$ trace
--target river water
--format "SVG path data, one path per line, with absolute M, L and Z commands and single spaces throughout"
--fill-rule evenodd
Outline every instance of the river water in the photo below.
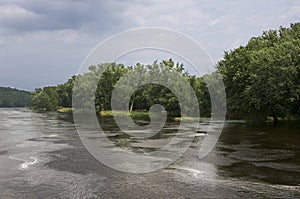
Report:
M 300 130 L 296 128 L 272 127 L 254 128 L 246 127 L 244 124 L 232 121 L 227 122 L 226 126 L 214 150 L 205 159 L 200 160 L 196 154 L 197 148 L 192 147 L 179 159 L 171 165 L 158 171 L 142 174 L 123 173 L 112 169 L 105 166 L 90 155 L 84 147 L 78 136 L 70 114 L 62 114 L 51 112 L 36 112 L 25 109 L 0 109 L 0 198 L 136 198 L 266 198 L 300 198 Z M 110 137 L 121 147 L 130 144 L 131 140 L 116 132 Z M 107 129 L 115 129 L 112 118 L 106 118 L 99 121 Z M 147 151 L 149 147 L 131 142 L 132 149 Z M 169 129 L 177 123 L 169 122 L 164 126 Z M 200 132 L 197 139 L 201 139 L 206 135 Z M 154 139 L 156 141 L 166 139 L 162 136 Z

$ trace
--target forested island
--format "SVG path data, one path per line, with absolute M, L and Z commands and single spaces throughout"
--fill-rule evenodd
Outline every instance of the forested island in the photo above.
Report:
M 216 71 L 222 75 L 226 89 L 227 99 L 227 118 L 234 119 L 244 119 L 249 121 L 264 122 L 271 118 L 275 126 L 281 118 L 281 120 L 299 119 L 300 113 L 300 23 L 294 23 L 289 28 L 281 27 L 277 30 L 272 30 L 266 31 L 260 36 L 251 38 L 245 46 L 241 46 L 231 51 L 225 52 L 223 59 L 216 64 Z M 90 78 L 92 74 L 102 73 L 95 95 L 95 107 L 98 112 L 111 111 L 111 101 L 112 91 L 116 83 L 125 74 L 131 70 L 139 70 L 146 74 L 154 70 L 165 70 L 166 66 L 178 72 L 190 83 L 196 94 L 201 112 L 201 117 L 210 117 L 211 107 L 210 97 L 206 83 L 205 78 L 209 79 L 214 74 L 207 74 L 202 77 L 197 77 L 192 75 L 187 72 L 182 64 L 176 63 L 171 59 L 160 62 L 156 61 L 152 64 L 148 65 L 144 65 L 139 63 L 133 66 L 124 66 L 123 64 L 111 63 L 101 63 L 96 66 L 90 66 L 89 70 L 86 74 L 71 77 L 66 83 L 55 86 L 50 86 L 42 88 L 37 88 L 32 94 L 32 107 L 39 110 L 54 111 L 60 108 L 72 108 L 72 92 L 74 84 L 76 78 L 86 79 Z M 153 104 L 160 104 L 164 106 L 169 115 L 175 117 L 180 115 L 180 107 L 175 95 L 167 88 L 154 84 L 150 84 L 142 87 L 135 92 L 132 96 L 128 107 L 130 111 L 148 111 Z M 82 92 L 91 85 L 82 85 Z
M 189 75 L 184 69 L 183 65 L 175 62 L 171 59 L 165 60 L 159 63 L 156 61 L 150 65 L 145 65 L 137 63 L 135 66 L 124 66 L 123 64 L 109 63 L 104 63 L 97 66 L 89 66 L 89 72 L 82 75 L 74 76 L 68 80 L 65 84 L 61 84 L 57 86 L 44 87 L 43 89 L 36 89 L 32 98 L 33 107 L 36 109 L 42 109 L 52 111 L 60 107 L 72 107 L 72 94 L 75 78 L 81 79 L 85 84 L 80 85 L 79 92 L 83 97 L 86 89 L 93 88 L 90 84 L 89 78 L 93 78 L 93 76 L 102 73 L 95 95 L 95 107 L 97 112 L 107 111 L 111 110 L 111 102 L 112 92 L 116 84 L 121 77 L 131 70 L 138 71 L 145 77 L 155 70 L 157 70 L 163 73 L 170 68 L 170 69 L 174 70 L 181 75 L 189 82 L 196 93 L 201 111 L 203 109 L 202 116 L 210 117 L 210 102 L 209 93 L 204 80 L 204 77 L 197 77 Z M 168 89 L 162 86 L 155 84 L 149 84 L 140 88 L 132 95 L 129 106 L 130 112 L 135 111 L 148 111 L 153 104 L 160 104 L 164 106 L 169 116 L 180 116 L 180 107 L 175 95 Z M 187 107 L 192 110 L 194 107 Z
M 27 91 L 21 90 L 19 90 L 15 88 L 4 87 L 0 87 L 0 108 L 7 107 L 30 107 L 31 105 L 31 93 Z

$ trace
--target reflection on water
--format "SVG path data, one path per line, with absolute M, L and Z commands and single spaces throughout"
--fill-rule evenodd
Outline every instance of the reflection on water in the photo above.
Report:
M 202 123 L 199 128 L 193 144 L 183 156 L 165 169 L 145 174 L 134 174 L 118 172 L 103 165 L 90 155 L 83 146 L 79 139 L 73 124 L 71 115 L 54 113 L 36 112 L 24 109 L 0 109 L 0 195 L 4 198 L 117 198 L 160 198 L 164 197 L 185 198 L 205 198 L 209 197 L 234 198 L 247 198 L 268 197 L 291 198 L 300 197 L 300 134 L 299 129 L 285 128 L 281 127 L 249 128 L 240 123 L 228 122 L 215 149 L 203 160 L 198 160 L 199 150 L 199 145 L 206 134 L 207 123 Z M 138 154 L 146 153 L 158 150 L 172 139 L 178 131 L 178 122 L 168 122 L 163 130 L 159 133 L 146 139 L 142 138 L 135 138 L 119 131 L 112 118 L 101 118 L 100 123 L 106 135 L 114 144 L 122 149 L 130 150 Z M 191 123 L 186 128 L 196 128 L 196 124 Z M 135 121 L 139 123 L 145 123 L 145 121 Z

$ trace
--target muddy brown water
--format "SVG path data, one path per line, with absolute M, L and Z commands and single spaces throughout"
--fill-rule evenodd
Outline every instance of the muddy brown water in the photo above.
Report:
M 119 172 L 104 165 L 89 154 L 80 141 L 72 120 L 72 115 L 49 112 L 36 112 L 26 109 L 8 109 L 0 109 L 0 198 L 153 198 L 259 198 L 300 198 L 300 129 L 281 127 L 276 128 L 270 127 L 254 128 L 235 121 L 228 121 L 218 142 L 213 151 L 204 159 L 200 160 L 197 155 L 198 149 L 192 146 L 183 156 L 171 165 L 161 170 L 143 174 L 135 174 Z M 119 147 L 131 148 L 133 152 L 144 153 L 153 150 L 157 150 L 155 143 L 163 143 L 167 139 L 175 135 L 172 129 L 178 123 L 170 122 L 165 124 L 166 131 L 159 136 L 154 136 L 149 143 L 135 141 L 117 129 L 112 118 L 103 118 L 100 122 L 108 132 L 107 136 Z M 198 139 L 203 139 L 204 133 L 199 132 Z

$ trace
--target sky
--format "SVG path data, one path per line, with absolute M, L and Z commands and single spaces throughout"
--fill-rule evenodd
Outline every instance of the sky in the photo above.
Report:
M 200 43 L 215 63 L 223 57 L 224 52 L 246 44 L 251 37 L 258 36 L 265 30 L 277 29 L 281 26 L 287 27 L 292 23 L 300 22 L 300 0 L 254 0 L 250 1 L 242 0 L 188 0 L 182 1 L 166 0 L 57 0 L 0 0 L 0 86 L 6 86 L 29 90 L 34 90 L 34 88 L 63 83 L 71 76 L 77 72 L 81 64 L 90 51 L 98 44 L 111 36 L 130 29 L 145 27 L 158 27 L 171 29 L 182 33 Z

